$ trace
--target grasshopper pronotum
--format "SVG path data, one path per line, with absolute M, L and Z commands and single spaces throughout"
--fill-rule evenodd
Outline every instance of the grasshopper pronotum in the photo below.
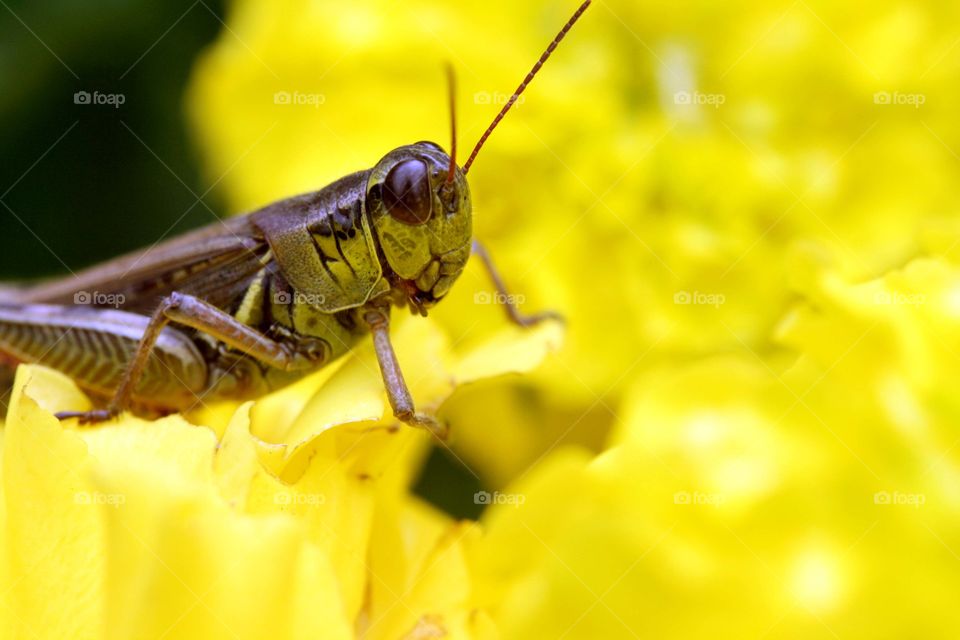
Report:
M 60 419 L 76 418 L 85 423 L 108 420 L 127 408 L 153 413 L 190 408 L 200 398 L 252 398 L 285 385 L 345 354 L 364 335 L 370 332 L 393 413 L 401 421 L 444 437 L 447 429 L 430 416 L 416 412 L 389 337 L 389 319 L 392 306 L 405 306 L 423 315 L 446 294 L 474 252 L 488 269 L 511 320 L 526 327 L 554 314 L 523 315 L 512 303 L 486 251 L 472 236 L 470 191 L 465 176 L 483 144 L 589 4 L 588 0 L 575 11 L 485 131 L 461 169 L 457 165 L 453 73 L 449 80 L 452 141 L 450 155 L 434 142 L 419 142 L 392 150 L 371 169 L 355 172 L 317 191 L 281 200 L 254 212 L 227 220 L 57 281 L 0 291 L 0 370 L 10 370 L 19 362 L 38 362 L 64 372 L 101 403 L 99 410 L 58 413 Z

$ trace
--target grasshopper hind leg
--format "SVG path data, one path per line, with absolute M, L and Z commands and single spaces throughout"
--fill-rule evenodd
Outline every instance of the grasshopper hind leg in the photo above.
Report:
M 149 319 L 142 315 L 113 309 L 67 305 L 15 304 L 0 304 L 0 371 L 14 368 L 8 363 L 36 363 L 55 369 L 68 376 L 96 400 L 109 397 L 121 380 L 126 362 L 134 352 Z M 207 366 L 192 340 L 182 332 L 169 328 L 160 338 L 152 356 L 146 364 L 145 373 L 133 397 L 137 404 L 161 413 L 188 405 L 207 385 Z
M 242 353 L 247 357 L 274 368 L 290 372 L 295 371 L 305 372 L 315 368 L 325 361 L 327 350 L 323 341 L 304 339 L 295 344 L 280 343 L 238 320 L 226 312 L 195 296 L 173 292 L 163 299 L 150 318 L 142 317 L 143 322 L 134 343 L 123 358 L 110 401 L 105 408 L 91 411 L 75 412 L 63 412 L 57 415 L 61 419 L 77 418 L 83 423 L 95 423 L 111 419 L 136 401 L 140 388 L 150 380 L 149 366 L 170 335 L 183 335 L 177 328 L 168 326 L 172 323 L 200 332 Z M 209 384 L 205 360 L 197 353 L 198 362 L 204 365 L 203 388 Z M 198 391 L 194 391 L 194 399 L 199 400 Z

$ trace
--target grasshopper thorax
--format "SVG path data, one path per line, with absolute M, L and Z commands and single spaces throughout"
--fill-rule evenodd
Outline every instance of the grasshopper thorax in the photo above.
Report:
M 384 273 L 388 278 L 397 297 L 421 313 L 441 299 L 462 271 L 470 255 L 472 235 L 471 199 L 466 178 L 459 168 L 454 169 L 452 180 L 448 179 L 450 156 L 433 142 L 419 142 L 392 150 L 370 171 L 366 187 L 366 206 Z

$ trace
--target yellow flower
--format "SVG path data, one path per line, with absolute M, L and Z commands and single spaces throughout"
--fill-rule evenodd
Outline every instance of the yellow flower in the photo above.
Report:
M 577 449 L 561 451 L 504 491 L 526 497 L 523 509 L 497 504 L 481 520 L 487 534 L 471 549 L 480 592 L 505 637 L 698 637 L 708 628 L 712 637 L 952 637 L 960 621 L 950 602 L 959 585 L 955 553 L 960 541 L 955 521 L 960 513 L 960 464 L 953 452 L 960 409 L 955 400 L 960 371 L 960 269 L 941 260 L 920 259 L 877 280 L 853 284 L 814 256 L 804 255 L 794 269 L 806 297 L 778 328 L 779 339 L 795 348 L 800 359 L 785 368 L 754 354 L 716 356 L 690 365 L 666 365 L 639 380 L 623 407 L 621 428 L 612 435 L 609 449 L 595 458 Z M 924 610 L 938 610 L 937 616 L 917 617 Z
M 469 523 L 456 523 L 410 494 L 411 475 L 430 442 L 426 433 L 396 426 L 390 418 L 372 349 L 361 348 L 335 369 L 261 402 L 209 410 L 207 416 L 232 412 L 224 432 L 194 425 L 175 415 L 152 423 L 130 417 L 95 428 L 64 429 L 52 413 L 89 403 L 70 381 L 44 367 L 20 367 L 4 433 L 2 486 L 5 509 L 3 583 L 7 637 L 179 638 L 489 638 L 494 631 L 488 616 L 475 601 L 464 546 L 477 534 Z M 430 320 L 414 319 L 396 328 L 400 356 L 421 353 L 420 365 L 407 369 L 414 395 L 443 414 L 442 404 L 455 389 L 476 379 L 534 367 L 560 335 L 554 324 L 526 334 L 509 328 L 470 351 L 455 353 Z

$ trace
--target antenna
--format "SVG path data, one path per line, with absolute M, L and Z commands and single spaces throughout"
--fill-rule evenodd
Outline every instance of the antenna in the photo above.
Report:
M 446 182 L 447 186 L 453 183 L 456 169 L 456 150 L 457 146 L 456 123 L 456 81 L 455 72 L 453 66 L 448 62 L 446 66 L 448 85 L 448 89 L 451 132 L 450 163 Z
M 463 167 L 463 173 L 466 174 L 480 150 L 490 135 L 526 88 L 555 49 L 591 3 L 591 0 L 585 0 L 580 6 L 549 45 L 524 79 L 520 84 L 480 138 Z

